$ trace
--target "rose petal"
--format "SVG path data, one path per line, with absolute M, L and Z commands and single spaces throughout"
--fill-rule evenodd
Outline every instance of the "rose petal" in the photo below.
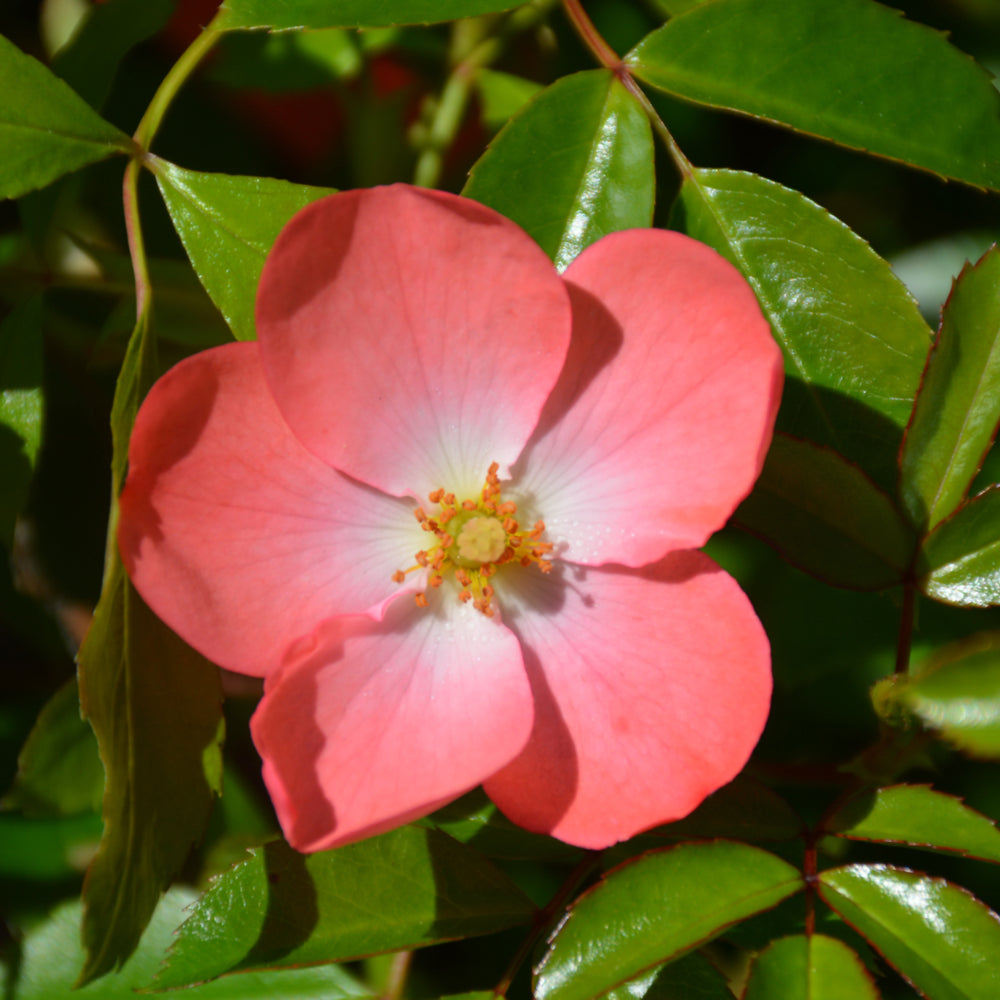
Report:
M 305 450 L 282 420 L 265 386 L 256 343 L 226 345 L 184 360 L 155 384 L 140 410 L 131 439 L 129 478 L 120 500 L 119 545 L 128 574 L 152 609 L 188 642 L 219 665 L 259 677 L 278 667 L 287 645 L 333 614 L 372 612 L 401 589 L 391 581 L 394 570 L 407 568 L 426 540 L 412 514 L 412 505 L 346 479 Z
M 265 762 L 264 777 L 288 841 L 300 851 L 323 850 L 384 831 L 428 813 L 475 786 L 513 758 L 524 745 L 531 730 L 533 714 L 530 690 L 516 639 L 502 624 L 462 605 L 454 594 L 432 595 L 432 607 L 420 610 L 408 599 L 392 603 L 381 623 L 355 617 L 329 622 L 315 639 L 315 648 L 279 674 L 267 679 L 264 697 L 252 721 L 253 737 Z
M 586 848 L 603 848 L 656 825 L 683 817 L 740 771 L 761 734 L 767 715 L 771 688 L 768 640 L 748 601 L 734 580 L 702 553 L 684 551 L 640 571 L 563 567 L 564 579 L 532 572 L 497 578 L 497 589 L 508 625 L 520 640 L 535 699 L 535 727 L 528 745 L 518 758 L 485 783 L 485 790 L 507 816 L 520 825 Z
M 560 372 L 569 340 L 570 314 L 565 288 L 548 259 L 522 230 L 490 209 L 457 196 L 399 185 L 339 194 L 317 201 L 295 216 L 277 240 L 264 269 L 257 300 L 257 325 L 267 378 L 280 409 L 297 436 L 313 452 L 346 473 L 397 496 L 411 491 L 420 496 L 441 485 L 457 493 L 477 493 L 493 460 L 504 469 L 519 455 Z
M 517 491 L 533 516 L 544 517 L 550 539 L 564 542 L 563 557 L 577 563 L 643 565 L 674 549 L 698 548 L 724 523 L 755 482 L 769 442 L 780 394 L 782 358 L 749 286 L 735 268 L 709 248 L 680 234 L 655 230 L 633 230 L 607 236 L 583 252 L 565 273 L 573 301 L 574 334 L 565 370 L 541 418 L 539 428 L 513 473 Z

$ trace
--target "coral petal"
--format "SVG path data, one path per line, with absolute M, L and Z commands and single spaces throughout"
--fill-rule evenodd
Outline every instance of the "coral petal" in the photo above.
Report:
M 331 615 L 375 610 L 400 589 L 391 579 L 394 570 L 407 567 L 423 540 L 408 503 L 352 482 L 308 453 L 283 422 L 265 386 L 256 343 L 219 347 L 184 360 L 156 383 L 142 406 L 131 438 L 129 479 L 120 500 L 119 545 L 128 573 L 145 600 L 164 621 L 206 656 L 231 670 L 261 676 L 278 667 L 288 645 Z
M 505 606 L 506 620 L 520 640 L 535 699 L 535 729 L 522 755 L 484 784 L 487 792 L 506 815 L 521 826 L 588 848 L 603 848 L 659 824 L 681 818 L 740 771 L 761 734 L 767 716 L 771 686 L 768 640 L 748 601 L 733 579 L 702 553 L 684 551 L 642 570 L 580 569 L 569 579 L 523 574 L 516 607 Z
M 423 494 L 442 485 L 456 492 L 477 492 L 492 460 L 505 470 L 519 455 L 562 368 L 570 336 L 570 307 L 563 283 L 542 251 L 522 230 L 487 207 L 453 195 L 399 185 L 337 194 L 316 202 L 296 215 L 279 237 L 266 263 L 257 298 L 257 324 L 266 374 L 279 407 L 294 432 L 310 450 L 343 472 L 395 495 Z
M 487 618 L 446 594 L 440 605 L 420 610 L 409 600 L 394 601 L 381 622 L 347 617 L 329 623 L 316 635 L 313 649 L 266 682 L 264 698 L 252 721 L 253 738 L 265 762 L 264 775 L 286 837 L 293 846 L 305 852 L 326 849 L 384 831 L 425 814 L 472 788 L 512 759 L 524 746 L 533 725 L 531 694 L 516 638 L 499 621 Z
M 607 236 L 583 252 L 565 273 L 573 301 L 574 333 L 565 371 L 541 418 L 539 428 L 513 473 L 519 489 L 534 502 L 552 537 L 565 543 L 564 557 L 576 563 L 644 565 L 673 550 L 699 547 L 724 523 L 755 482 L 769 442 L 780 395 L 782 359 L 750 287 L 735 268 L 709 248 L 675 232 L 633 230 Z

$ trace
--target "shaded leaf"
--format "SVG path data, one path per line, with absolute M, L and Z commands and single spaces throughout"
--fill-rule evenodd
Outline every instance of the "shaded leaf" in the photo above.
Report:
M 824 901 L 865 937 L 914 987 L 935 1000 L 994 1000 L 1000 993 L 1000 970 L 995 959 L 1000 950 L 1000 918 L 965 890 L 943 880 L 887 865 L 855 864 L 823 872 L 819 877 L 819 891 Z
M 255 339 L 254 306 L 257 286 L 266 257 L 282 228 L 297 211 L 319 198 L 331 193 L 329 189 L 299 185 L 276 179 L 195 172 L 156 158 L 152 168 L 174 224 L 198 276 L 239 340 Z
M 827 832 L 852 839 L 903 844 L 955 852 L 985 860 L 1000 862 L 1000 834 L 992 820 L 967 806 L 958 798 L 935 790 L 928 785 L 897 785 L 859 794 L 839 808 L 823 825 Z
M 982 607 L 1000 604 L 1000 486 L 992 486 L 963 505 L 925 540 L 921 552 L 923 575 L 919 583 L 924 593 L 942 602 L 963 606 Z
M 135 45 L 157 33 L 168 21 L 175 7 L 175 0 L 106 0 L 102 4 L 90 6 L 82 22 L 68 43 L 57 52 L 52 64 L 52 70 L 67 83 L 94 108 L 100 108 L 108 96 L 121 60 Z
M 298 0 L 224 0 L 215 27 L 224 30 L 239 28 L 272 28 L 277 29 L 347 27 L 385 27 L 400 24 L 434 23 L 507 10 L 520 5 L 510 0 L 380 0 L 376 3 L 365 0 Z
M 104 784 L 104 776 L 93 731 L 81 715 L 76 679 L 64 684 L 42 709 L 18 758 L 18 771 L 14 784 L 3 800 L 3 807 L 20 810 L 26 815 L 65 815 L 100 810 Z
M 611 231 L 651 225 L 655 190 L 651 128 L 644 112 L 610 70 L 598 69 L 563 77 L 540 93 L 506 125 L 472 169 L 463 194 L 492 207 L 524 228 L 541 246 L 562 271 L 585 247 Z
M 578 899 L 552 939 L 548 951 L 537 969 L 536 994 L 543 1000 L 584 1000 L 607 992 L 688 951 L 746 917 L 771 907 L 804 887 L 800 872 L 780 859 L 761 849 L 734 842 L 716 842 L 685 844 L 644 855 L 609 872 L 600 883 Z
M 695 170 L 684 181 L 671 221 L 690 235 L 715 248 L 739 267 L 752 285 L 784 354 L 786 378 L 778 429 L 829 446 L 858 465 L 884 490 L 896 490 L 897 454 L 932 337 L 913 299 L 882 259 L 848 227 L 799 193 L 752 174 L 722 170 Z
M 437 831 L 410 826 L 331 851 L 301 856 L 280 840 L 250 852 L 252 857 L 215 881 L 179 932 L 166 965 L 154 983 L 156 988 L 172 988 L 210 979 L 230 971 L 337 961 L 496 931 L 532 920 L 534 906 L 512 882 L 480 854 Z
M 980 634 L 950 645 L 939 651 L 916 677 L 897 677 L 888 694 L 890 700 L 919 719 L 925 726 L 972 755 L 996 759 L 1000 758 L 1000 632 Z
M 213 799 L 221 787 L 221 688 L 217 671 L 164 625 L 146 606 L 127 578 L 113 541 L 109 548 L 101 597 L 78 657 L 81 706 L 96 735 L 106 777 L 103 808 L 104 834 L 85 881 L 83 935 L 88 958 L 80 979 L 81 985 L 118 967 L 131 955 L 161 895 L 180 869 L 192 846 L 202 837 Z M 140 401 L 155 376 L 154 343 L 147 306 L 136 326 L 119 377 L 112 408 L 112 479 L 116 497 L 125 477 L 128 439 Z M 113 540 L 116 513 L 113 509 L 109 531 Z
M 1000 418 L 1000 249 L 992 248 L 975 266 L 965 265 L 943 310 L 941 327 L 928 361 L 901 453 L 901 497 L 915 525 L 929 531 L 952 513 L 965 497 L 993 441 Z
M 135 1000 L 137 989 L 146 986 L 157 970 L 176 928 L 184 918 L 186 909 L 197 898 L 192 891 L 172 888 L 162 899 L 134 955 L 117 975 L 78 989 L 73 989 L 73 982 L 84 959 L 80 938 L 80 903 L 74 902 L 59 907 L 52 916 L 27 934 L 16 978 L 6 982 L 0 965 L 0 985 L 7 1000 Z M 332 965 L 316 968 L 259 973 L 252 972 L 185 990 L 183 1000 L 292 1000 L 346 1000 L 371 996 L 345 969 Z
M 485 124 L 495 128 L 503 124 L 539 93 L 542 87 L 534 81 L 507 73 L 486 69 L 478 69 L 475 78 L 475 85 L 481 106 L 481 115 Z
M 912 557 L 916 540 L 889 496 L 877 488 L 860 468 L 830 449 L 778 433 L 774 438 L 755 489 L 734 514 L 736 523 L 775 547 L 788 561 L 819 578 L 836 585 L 865 590 L 883 589 L 901 582 Z
M 981 187 L 1000 187 L 1000 100 L 986 72 L 967 56 L 949 44 L 944 34 L 904 19 L 898 12 L 867 0 L 722 0 L 697 6 L 650 34 L 626 56 L 626 63 L 639 78 L 668 93 L 703 104 L 763 118 L 861 150 L 903 162 Z
M 133 144 L 126 135 L 100 117 L 81 97 L 43 65 L 0 35 L 0 148 L 4 149 L 0 162 L 0 199 L 13 198 L 50 183 L 62 175 L 117 153 L 130 153 Z
M 84 813 L 66 817 L 26 817 L 20 814 L 0 812 L 0 842 L 3 846 L 0 856 L 0 877 L 7 883 L 34 883 L 37 889 L 45 882 L 64 883 L 68 880 L 78 880 L 92 856 L 101 835 L 101 818 L 93 813 Z M 8 897 L 8 905 L 16 901 Z
M 847 945 L 836 939 L 818 934 L 786 937 L 772 943 L 754 961 L 743 1000 L 878 1000 L 880 995 L 858 955 Z
M 732 995 L 722 975 L 700 954 L 692 953 L 653 970 L 605 994 L 604 1000 L 732 1000 Z
M 0 324 L 0 542 L 10 551 L 12 545 L 16 518 L 27 501 L 28 490 L 41 443 L 44 412 L 42 381 L 43 350 L 42 335 L 42 298 L 36 295 L 14 308 Z

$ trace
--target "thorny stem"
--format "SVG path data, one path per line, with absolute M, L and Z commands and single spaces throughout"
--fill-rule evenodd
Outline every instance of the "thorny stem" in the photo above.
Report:
M 693 167 L 680 148 L 648 97 L 632 76 L 627 65 L 605 40 L 584 10 L 580 0 L 562 0 L 566 15 L 584 43 L 599 62 L 614 73 L 643 109 L 681 176 L 686 179 L 693 175 Z
M 537 915 L 533 927 L 510 962 L 502 978 L 493 991 L 495 998 L 505 997 L 515 976 L 541 936 L 547 931 L 555 917 L 562 913 L 569 899 L 598 863 L 601 855 L 600 851 L 591 851 L 585 853 L 581 861 L 577 864 L 552 898 Z

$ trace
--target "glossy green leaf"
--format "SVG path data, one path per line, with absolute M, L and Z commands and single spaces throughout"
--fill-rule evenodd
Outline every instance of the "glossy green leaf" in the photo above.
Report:
M 700 954 L 692 953 L 653 970 L 605 994 L 604 1000 L 732 1000 L 733 995 L 728 988 L 722 975 Z
M 347 27 L 383 27 L 401 24 L 435 23 L 507 10 L 519 5 L 511 0 L 375 0 L 293 0 L 224 0 L 215 27 L 226 30 L 240 28 L 270 28 L 277 29 Z
M 52 69 L 94 108 L 100 108 L 107 97 L 122 59 L 135 45 L 157 33 L 168 21 L 175 7 L 175 0 L 105 0 L 103 4 L 90 6 L 82 22 L 67 45 L 61 48 L 53 60 Z
M 825 831 L 852 839 L 904 844 L 955 852 L 985 860 L 1000 862 L 1000 834 L 993 821 L 967 806 L 958 798 L 935 790 L 928 785 L 896 785 L 860 794 L 841 806 L 824 824 Z
M 858 955 L 848 946 L 839 940 L 818 934 L 784 937 L 771 944 L 754 961 L 743 1000 L 878 1000 L 879 994 Z
M 127 136 L 102 118 L 66 84 L 40 63 L 0 35 L 0 148 L 4 149 L 0 162 L 0 199 L 13 198 L 50 183 L 62 175 L 117 153 L 130 151 L 133 145 Z
M 562 271 L 582 249 L 611 231 L 651 225 L 655 190 L 652 135 L 645 113 L 610 70 L 590 70 L 562 78 L 538 95 L 500 132 L 472 170 L 463 194 L 498 210 L 528 231 Z
M 881 258 L 844 224 L 799 193 L 752 174 L 722 170 L 695 170 L 685 181 L 675 207 L 674 224 L 713 247 L 737 265 L 751 283 L 785 356 L 786 379 L 778 429 L 831 447 L 858 465 L 884 490 L 895 491 L 897 476 L 897 455 L 932 337 L 912 297 Z
M 109 545 L 102 594 L 78 658 L 81 705 L 96 734 L 106 777 L 103 811 L 105 826 L 100 848 L 89 869 L 83 893 L 84 910 L 83 937 L 88 956 L 81 978 L 81 985 L 120 966 L 136 946 L 163 890 L 168 887 L 204 831 L 213 799 L 220 789 L 223 723 L 219 672 L 158 620 L 130 585 L 113 542 Z M 155 347 L 148 306 L 138 321 L 120 372 L 112 408 L 112 480 L 116 497 L 125 477 L 128 438 L 140 402 L 155 375 Z
M 103 794 L 104 776 L 93 731 L 81 715 L 76 679 L 62 686 L 41 711 L 18 759 L 18 771 L 14 784 L 3 800 L 3 807 L 21 810 L 26 815 L 68 815 L 99 810 Z
M 172 888 L 162 899 L 134 955 L 116 975 L 76 990 L 72 986 L 84 959 L 80 941 L 80 903 L 74 902 L 59 907 L 50 918 L 29 932 L 24 942 L 20 965 L 6 980 L 0 965 L 0 988 L 7 1000 L 136 1000 L 136 990 L 146 986 L 158 969 L 176 928 L 186 916 L 185 910 L 196 898 L 192 891 Z M 346 970 L 331 964 L 324 967 L 261 973 L 253 972 L 184 990 L 184 1000 L 349 1000 L 371 996 Z
M 900 678 L 892 690 L 891 698 L 924 724 L 958 747 L 975 756 L 1000 760 L 1000 632 L 980 634 L 953 644 L 938 652 L 916 677 Z
M 943 880 L 887 865 L 855 864 L 823 872 L 819 877 L 819 892 L 824 900 L 875 947 L 889 963 L 926 996 L 938 1000 L 994 1000 L 1000 993 L 1000 967 L 995 960 L 1000 951 L 1000 918 L 965 890 Z
M 916 541 L 893 502 L 863 471 L 835 451 L 778 433 L 774 438 L 761 475 L 753 491 L 735 513 L 736 523 L 771 544 L 789 561 L 813 575 L 835 585 L 867 590 L 887 588 L 901 582 L 912 557 Z
M 42 438 L 44 407 L 42 383 L 42 299 L 34 296 L 13 309 L 0 324 L 0 543 L 10 551 L 12 545 L 16 518 L 24 506 Z
M 803 888 L 802 876 L 795 868 L 768 852 L 738 842 L 718 841 L 680 845 L 641 856 L 611 871 L 572 906 L 537 970 L 536 993 L 540 1000 L 585 1000 L 616 988 L 663 963 L 684 954 L 740 920 L 773 906 Z
M 833 141 L 983 187 L 1000 187 L 1000 100 L 986 72 L 948 42 L 944 34 L 903 19 L 898 12 L 867 0 L 723 0 L 698 6 L 648 35 L 625 59 L 630 68 L 641 79 L 670 94 L 707 105 L 760 117 Z
M 294 184 L 269 178 L 204 173 L 188 170 L 162 160 L 154 160 L 152 168 L 171 217 L 195 270 L 209 294 L 225 317 L 237 339 L 255 339 L 254 306 L 257 286 L 265 259 L 280 231 L 296 212 L 318 198 L 331 193 L 329 189 Z
M 920 581 L 923 592 L 940 601 L 961 606 L 982 607 L 1000 604 L 1000 486 L 994 486 L 975 497 L 939 526 L 924 542 L 921 553 L 925 574 Z
M 412 826 L 331 851 L 304 856 L 277 840 L 251 852 L 251 858 L 216 880 L 179 932 L 166 966 L 155 982 L 156 988 L 172 988 L 210 979 L 234 970 L 337 961 L 496 931 L 532 920 L 535 908 L 523 893 L 485 857 L 437 831 Z
M 952 513 L 965 497 L 993 441 L 1000 418 L 1000 249 L 993 248 L 974 266 L 965 266 L 943 311 L 940 331 L 930 355 L 901 453 L 901 496 L 914 524 L 929 531 Z

